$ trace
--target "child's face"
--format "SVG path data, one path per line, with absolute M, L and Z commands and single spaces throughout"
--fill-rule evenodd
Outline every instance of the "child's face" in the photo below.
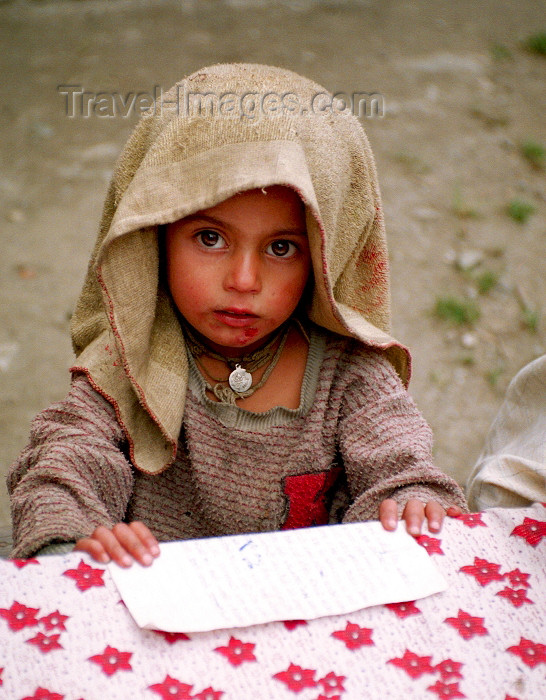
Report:
M 170 291 L 178 310 L 190 325 L 209 341 L 214 348 L 226 355 L 247 352 L 258 346 L 293 313 L 305 288 L 311 265 L 305 222 L 304 206 L 296 193 L 288 187 L 272 186 L 265 191 L 254 189 L 238 194 L 216 205 L 168 225 L 166 237 L 167 274 Z

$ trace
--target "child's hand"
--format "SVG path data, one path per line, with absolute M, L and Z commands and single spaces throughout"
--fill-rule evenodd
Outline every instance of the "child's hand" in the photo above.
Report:
M 129 524 L 121 523 L 116 524 L 111 530 L 103 526 L 97 527 L 91 536 L 77 541 L 73 550 L 86 552 L 99 562 L 106 563 L 112 560 L 123 567 L 130 567 L 134 559 L 144 566 L 151 565 L 154 558 L 158 556 L 160 552 L 158 542 L 145 524 L 136 521 Z
M 445 510 L 437 501 L 429 501 L 425 504 L 421 501 L 416 499 L 412 499 L 407 502 L 401 518 L 405 521 L 408 533 L 414 536 L 420 535 L 423 522 L 427 519 L 428 527 L 431 532 L 439 532 L 442 526 L 443 520 L 446 514 L 452 518 L 462 513 L 461 509 L 457 506 L 452 506 Z M 398 516 L 398 505 L 394 499 L 386 499 L 381 504 L 379 509 L 380 521 L 385 529 L 391 531 L 395 530 L 397 526 Z

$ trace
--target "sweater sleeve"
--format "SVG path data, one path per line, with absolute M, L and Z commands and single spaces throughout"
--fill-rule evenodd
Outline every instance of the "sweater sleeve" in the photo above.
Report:
M 458 505 L 466 512 L 467 508 L 462 490 L 455 481 L 435 467 L 432 461 L 432 431 L 403 385 L 388 360 L 373 351 L 350 356 L 347 368 L 349 379 L 344 391 L 338 437 L 339 448 L 344 465 L 352 502 L 345 514 L 344 523 L 378 518 L 380 502 L 388 498 L 396 499 L 400 513 L 409 499 L 418 499 L 423 501 L 436 500 L 443 506 Z
M 41 412 L 32 422 L 30 442 L 8 473 L 7 484 L 11 502 L 14 547 L 12 553 L 13 557 L 28 557 L 47 545 L 57 542 L 71 542 L 88 535 L 99 525 L 111 526 L 123 520 L 133 485 L 132 467 L 123 452 L 124 436 L 112 406 L 93 389 L 84 375 L 75 375 L 67 398 Z

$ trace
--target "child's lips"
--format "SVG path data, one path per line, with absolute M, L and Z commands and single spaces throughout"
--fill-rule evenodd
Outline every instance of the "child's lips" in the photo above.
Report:
M 214 311 L 214 316 L 223 323 L 231 327 L 238 328 L 251 327 L 259 317 L 248 310 L 240 309 L 221 309 Z

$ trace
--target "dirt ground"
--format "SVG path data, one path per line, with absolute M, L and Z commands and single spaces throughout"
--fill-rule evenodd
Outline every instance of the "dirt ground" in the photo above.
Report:
M 545 3 L 532 0 L 311 1 L 192 0 L 136 2 L 125 0 L 0 1 L 1 226 L 0 288 L 0 472 L 2 476 L 26 442 L 30 420 L 40 409 L 66 394 L 71 357 L 69 318 L 83 278 L 113 163 L 137 118 L 75 112 L 71 118 L 59 86 L 74 86 L 91 93 L 153 93 L 155 85 L 166 89 L 184 75 L 210 63 L 242 61 L 281 65 L 311 77 L 334 92 L 373 92 L 382 96 L 383 116 L 362 117 L 376 155 L 385 208 L 392 266 L 393 332 L 414 351 L 412 393 L 434 430 L 436 463 L 463 483 L 481 448 L 488 427 L 499 406 L 510 378 L 526 363 L 546 351 L 545 199 L 544 162 L 540 168 L 540 144 L 544 144 L 546 57 L 524 47 L 528 36 L 544 30 Z M 9 511 L 2 477 L 0 497 L 0 527 L 9 524 Z M 465 324 L 448 319 L 451 313 L 471 315 Z M 452 302 L 435 313 L 436 304 L 447 296 Z

